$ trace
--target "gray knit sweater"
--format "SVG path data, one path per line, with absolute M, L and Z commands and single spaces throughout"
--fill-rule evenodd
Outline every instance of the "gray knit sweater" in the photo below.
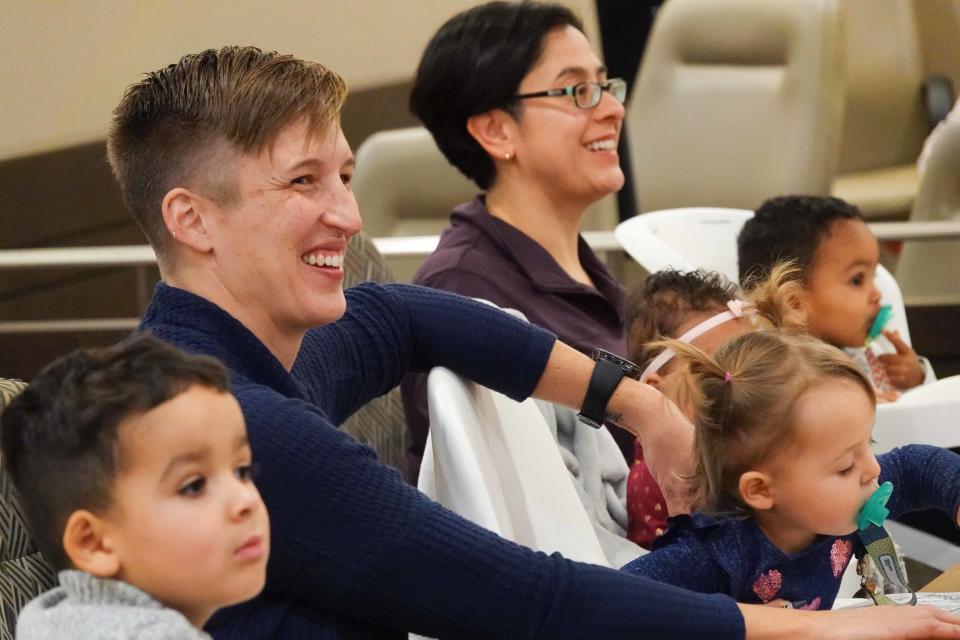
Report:
M 43 593 L 25 606 L 17 620 L 17 640 L 83 639 L 88 640 L 210 640 L 210 636 L 194 627 L 182 614 L 165 606 L 138 588 L 120 581 L 95 577 L 87 573 L 69 570 L 58 573 L 60 586 Z

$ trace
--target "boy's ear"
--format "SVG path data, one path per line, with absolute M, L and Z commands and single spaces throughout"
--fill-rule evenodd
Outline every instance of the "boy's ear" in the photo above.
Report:
M 188 246 L 199 252 L 208 252 L 213 248 L 211 235 L 209 231 L 209 216 L 215 214 L 210 200 L 191 190 L 182 187 L 178 187 L 171 190 L 164 196 L 161 207 L 164 224 L 176 243 L 180 243 Z
M 649 375 L 645 381 L 649 385 L 659 390 L 663 379 L 659 373 L 654 373 Z
M 468 132 L 487 153 L 494 158 L 507 160 L 515 154 L 512 137 L 514 121 L 504 109 L 493 109 L 486 112 L 468 117 L 466 125 Z
M 774 501 L 772 489 L 772 479 L 768 474 L 758 471 L 749 471 L 742 474 L 739 479 L 738 488 L 741 498 L 748 507 L 757 510 L 766 510 L 771 509 L 774 505 Z
M 116 575 L 120 568 L 120 557 L 105 535 L 107 527 L 105 521 L 88 510 L 78 510 L 71 514 L 66 524 L 63 536 L 63 545 L 66 555 L 76 569 L 101 577 L 111 577 Z

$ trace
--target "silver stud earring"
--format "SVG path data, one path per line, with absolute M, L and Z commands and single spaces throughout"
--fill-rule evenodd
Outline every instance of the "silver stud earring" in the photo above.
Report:
M 511 154 L 510 152 L 506 152 L 504 155 L 504 157 L 507 161 L 508 160 L 511 158 Z

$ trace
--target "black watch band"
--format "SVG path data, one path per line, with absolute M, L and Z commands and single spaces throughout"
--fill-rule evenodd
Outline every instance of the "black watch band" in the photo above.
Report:
M 637 379 L 640 373 L 639 368 L 631 362 L 601 349 L 596 349 L 592 355 L 596 362 L 581 409 L 578 416 L 581 421 L 595 428 L 602 426 L 606 413 L 606 408 L 610 398 L 621 381 L 625 376 Z

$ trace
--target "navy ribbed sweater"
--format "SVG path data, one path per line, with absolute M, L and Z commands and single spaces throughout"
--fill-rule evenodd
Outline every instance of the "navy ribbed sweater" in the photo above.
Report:
M 308 333 L 290 374 L 258 339 L 233 317 L 205 299 L 160 283 L 141 327 L 184 349 L 217 357 L 231 370 L 233 389 L 245 416 L 255 462 L 261 468 L 257 483 L 271 516 L 272 547 L 265 592 L 251 602 L 218 612 L 207 629 L 217 638 L 394 637 L 398 629 L 443 638 L 570 638 L 719 639 L 744 637 L 743 620 L 733 601 L 727 597 L 696 594 L 627 574 L 529 550 L 473 524 L 431 502 L 389 468 L 377 462 L 374 452 L 334 427 L 364 403 L 394 387 L 408 371 L 443 365 L 519 400 L 534 390 L 555 341 L 549 333 L 466 298 L 409 285 L 362 285 L 348 290 L 345 317 Z

